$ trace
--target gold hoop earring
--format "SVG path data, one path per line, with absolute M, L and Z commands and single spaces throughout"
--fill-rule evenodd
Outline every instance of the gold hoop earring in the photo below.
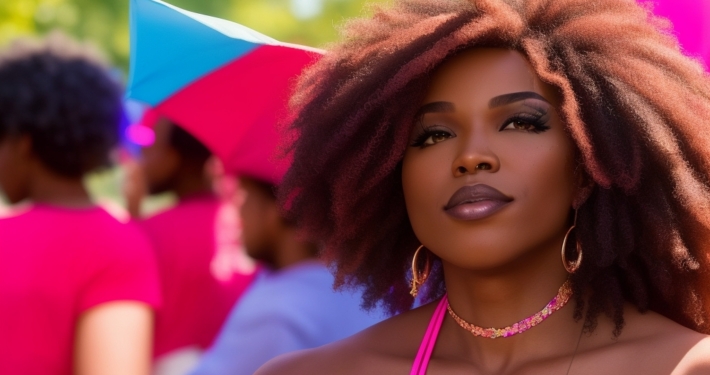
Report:
M 566 234 L 563 241 L 561 253 L 562 261 L 563 265 L 569 274 L 574 274 L 578 270 L 581 264 L 582 260 L 583 253 L 578 240 L 575 241 L 576 245 L 577 253 L 577 259 L 572 262 L 568 261 L 565 253 L 568 237 L 572 230 L 576 228 L 578 210 L 576 208 L 575 213 L 573 225 L 569 229 Z
M 431 266 L 430 265 L 429 257 L 427 257 L 424 267 L 423 271 L 419 273 L 417 262 L 418 256 L 420 251 L 425 245 L 420 245 L 415 252 L 413 257 L 412 264 L 412 278 L 410 283 L 411 287 L 410 294 L 414 297 L 416 297 L 418 293 L 420 288 L 426 281 L 429 276 Z

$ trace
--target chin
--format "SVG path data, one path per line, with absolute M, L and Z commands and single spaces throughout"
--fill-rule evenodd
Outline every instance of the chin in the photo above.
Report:
M 527 259 L 532 251 L 521 249 L 514 245 L 507 246 L 497 241 L 498 245 L 489 243 L 481 244 L 469 244 L 465 247 L 457 246 L 447 246 L 441 247 L 447 250 L 437 254 L 442 260 L 456 267 L 473 271 L 488 271 L 501 270 L 513 266 L 522 260 Z
M 516 263 L 517 257 L 507 257 L 503 258 L 498 254 L 492 254 L 489 256 L 485 256 L 485 255 L 474 258 L 469 257 L 467 258 L 461 257 L 448 262 L 456 267 L 475 272 L 494 272 L 503 271 L 514 266 Z

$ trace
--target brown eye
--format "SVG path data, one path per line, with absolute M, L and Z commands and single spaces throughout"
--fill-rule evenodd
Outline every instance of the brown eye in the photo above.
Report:
M 518 130 L 531 131 L 536 129 L 536 125 L 523 121 L 519 120 L 515 120 L 510 122 L 502 129 L 505 130 Z
M 510 118 L 502 123 L 504 124 L 500 129 L 500 131 L 509 130 L 520 131 L 534 133 L 542 133 L 550 128 L 542 118 L 538 116 L 533 116 L 525 114 L 521 114 Z
M 411 145 L 413 147 L 417 147 L 421 148 L 428 147 L 456 136 L 454 132 L 442 127 L 435 128 L 431 127 L 425 130 L 420 134 L 419 134 Z
M 450 138 L 450 134 L 443 132 L 436 132 L 431 134 L 424 140 L 423 145 L 426 146 L 432 145 L 438 143 L 447 139 Z

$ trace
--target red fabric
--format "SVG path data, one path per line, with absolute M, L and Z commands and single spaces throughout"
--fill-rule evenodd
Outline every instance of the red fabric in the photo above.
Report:
M 223 161 L 225 168 L 229 173 L 248 176 L 277 185 L 290 165 L 290 160 L 280 158 L 279 149 L 282 135 L 280 129 L 288 111 L 287 103 L 292 86 L 304 67 L 314 63 L 321 55 L 317 52 L 277 45 L 264 45 L 212 72 L 178 91 L 156 107 L 156 111 L 179 124 L 202 142 Z
M 195 346 L 205 349 L 211 344 L 232 307 L 253 278 L 253 267 L 243 267 L 241 272 L 218 273 L 219 267 L 215 262 L 220 251 L 242 252 L 231 239 L 236 239 L 237 224 L 233 222 L 220 226 L 220 214 L 225 212 L 223 208 L 234 208 L 230 205 L 222 206 L 218 199 L 210 196 L 202 196 L 185 200 L 174 207 L 144 221 L 140 224 L 150 239 L 156 252 L 163 294 L 163 304 L 156 315 L 155 357 L 180 348 Z M 225 234 L 225 229 L 234 232 Z
M 86 310 L 105 302 L 121 300 L 140 301 L 154 307 L 158 306 L 160 295 L 154 259 L 149 243 L 136 227 L 120 223 L 101 208 L 79 210 L 65 209 L 46 206 L 34 206 L 14 216 L 0 219 L 0 339 L 0 373 L 11 375 L 68 375 L 72 373 L 72 350 L 77 319 Z

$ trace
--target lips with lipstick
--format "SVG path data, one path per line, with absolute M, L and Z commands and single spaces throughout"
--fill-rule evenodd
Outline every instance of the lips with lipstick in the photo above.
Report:
M 488 217 L 494 214 L 514 200 L 492 187 L 484 184 L 478 184 L 471 186 L 465 186 L 457 190 L 452 196 L 444 208 L 444 211 L 454 219 L 469 221 L 483 219 Z

